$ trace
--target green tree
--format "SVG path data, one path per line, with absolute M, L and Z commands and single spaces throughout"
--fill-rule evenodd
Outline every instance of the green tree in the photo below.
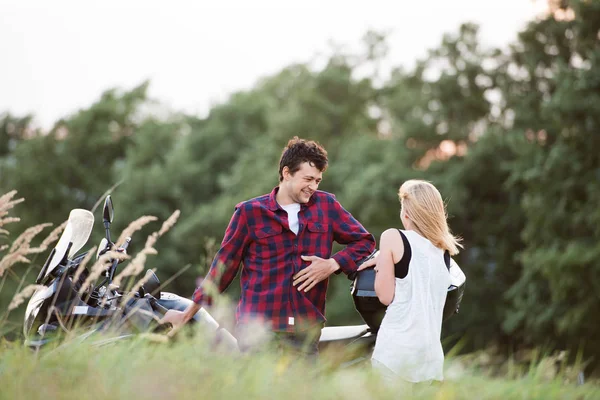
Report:
M 521 142 L 522 154 L 512 167 L 511 182 L 515 185 L 525 185 L 527 189 L 520 202 L 527 219 L 522 234 L 526 247 L 518 256 L 523 265 L 523 273 L 508 294 L 514 306 L 504 325 L 509 332 L 520 328 L 527 343 L 548 342 L 552 345 L 574 349 L 583 344 L 588 354 L 600 354 L 599 329 L 591 317 L 599 307 L 598 291 L 600 243 L 600 214 L 596 205 L 600 192 L 600 158 L 596 149 L 600 142 L 600 47 L 597 36 L 600 26 L 600 6 L 599 2 L 569 1 L 574 19 L 558 20 L 552 17 L 530 25 L 520 36 L 521 47 L 515 48 L 512 60 L 518 71 L 528 71 L 520 81 L 525 87 L 538 88 L 530 92 L 518 91 L 516 83 L 507 85 L 506 105 L 515 110 L 515 125 L 529 128 Z

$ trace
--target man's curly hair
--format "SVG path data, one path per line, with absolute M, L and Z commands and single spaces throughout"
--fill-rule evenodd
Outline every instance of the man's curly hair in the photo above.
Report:
M 288 142 L 281 155 L 279 167 L 279 181 L 283 181 L 283 176 L 282 172 L 284 167 L 288 167 L 291 174 L 293 174 L 299 170 L 302 163 L 307 162 L 312 166 L 316 167 L 319 171 L 324 172 L 327 168 L 328 164 L 327 151 L 317 142 L 310 140 L 301 139 L 296 136 Z

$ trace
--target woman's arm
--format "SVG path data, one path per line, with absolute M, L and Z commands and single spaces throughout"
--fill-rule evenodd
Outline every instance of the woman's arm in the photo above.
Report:
M 397 229 L 388 229 L 382 233 L 380 240 L 380 248 L 375 269 L 376 273 L 375 282 L 375 291 L 381 303 L 388 306 L 394 299 L 395 287 L 395 277 L 394 268 L 395 260 L 400 260 L 404 252 L 404 246 L 400 235 Z

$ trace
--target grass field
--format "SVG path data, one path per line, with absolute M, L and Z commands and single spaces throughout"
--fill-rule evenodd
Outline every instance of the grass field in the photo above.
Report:
M 153 337 L 144 337 L 103 346 L 69 340 L 36 353 L 19 343 L 3 342 L 0 351 L 0 399 L 191 399 L 393 399 L 400 398 L 449 399 L 600 399 L 600 387 L 591 382 L 578 386 L 564 371 L 550 374 L 543 359 L 525 371 L 514 370 L 502 378 L 488 376 L 481 370 L 469 367 L 469 358 L 451 358 L 446 361 L 446 382 L 416 388 L 409 394 L 402 388 L 386 385 L 371 370 L 369 364 L 365 363 L 346 368 L 333 367 L 332 354 L 322 354 L 319 360 L 311 362 L 296 357 L 266 352 L 252 355 L 233 354 L 211 346 L 200 334 L 189 334 L 175 339 L 158 341 Z

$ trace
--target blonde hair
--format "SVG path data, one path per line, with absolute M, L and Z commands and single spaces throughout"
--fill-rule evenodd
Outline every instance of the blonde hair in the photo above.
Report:
M 464 247 L 459 243 L 462 240 L 451 233 L 447 223 L 447 215 L 445 205 L 439 192 L 436 187 L 427 181 L 417 180 L 407 180 L 400 188 L 398 193 L 401 204 L 401 208 L 411 221 L 419 232 L 437 247 L 448 251 L 452 255 L 458 254 L 460 247 Z

